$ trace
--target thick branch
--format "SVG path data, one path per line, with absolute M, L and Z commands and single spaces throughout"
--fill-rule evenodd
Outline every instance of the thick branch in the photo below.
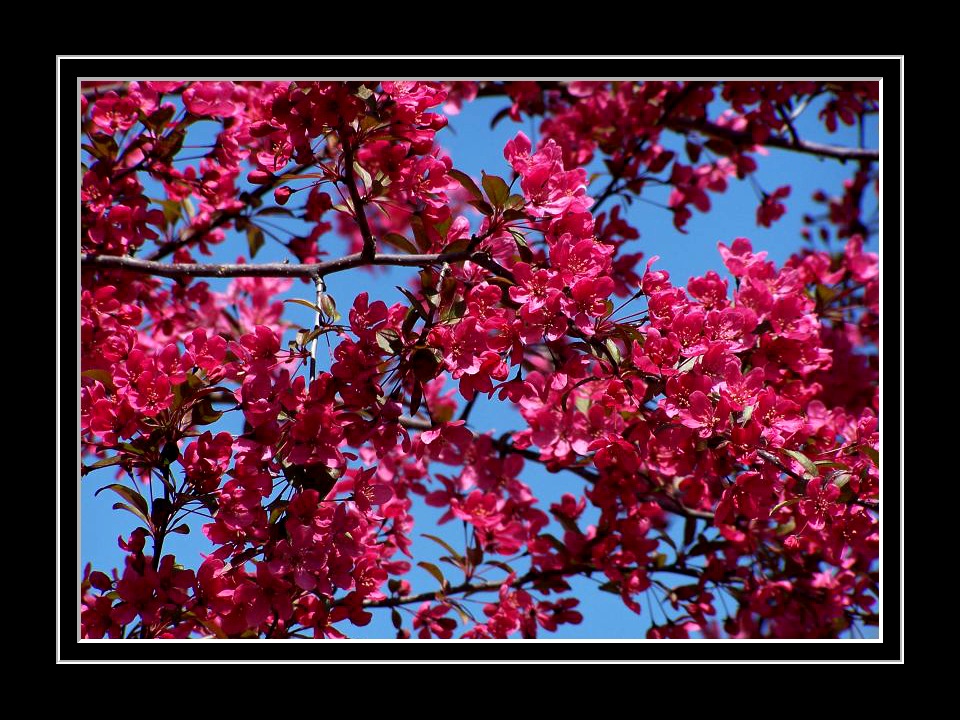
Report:
M 489 257 L 483 253 L 472 253 L 462 251 L 450 253 L 422 254 L 383 254 L 367 260 L 361 252 L 326 262 L 307 264 L 274 263 L 254 264 L 212 264 L 190 263 L 165 263 L 123 256 L 95 255 L 89 254 L 81 256 L 81 266 L 89 268 L 117 269 L 144 274 L 174 278 L 191 277 L 258 277 L 317 278 L 358 267 L 372 265 L 401 266 L 425 266 L 439 263 L 469 260 L 482 264 Z
M 879 150 L 836 146 L 775 135 L 771 135 L 761 144 L 801 153 L 837 159 L 842 161 L 853 160 L 864 160 L 875 161 L 879 160 Z M 723 139 L 740 146 L 752 146 L 757 145 L 751 133 L 738 131 L 710 122 L 679 119 L 668 121 L 667 127 L 681 133 L 693 131 L 706 135 Z
M 364 607 L 395 607 L 401 605 L 420 603 L 454 595 L 467 595 L 480 592 L 498 591 L 503 585 L 503 581 L 490 581 L 479 583 L 466 582 L 446 589 L 406 596 L 385 598 L 381 600 L 368 600 L 363 603 Z M 558 570 L 530 571 L 511 582 L 509 586 L 513 588 L 519 588 L 528 583 L 553 577 L 571 576 L 581 574 L 589 575 L 598 570 L 588 565 L 567 567 Z
M 376 252 L 376 245 L 368 223 L 364 207 L 364 200 L 360 195 L 356 185 L 356 180 L 353 166 L 354 162 L 353 150 L 348 142 L 343 142 L 344 178 L 353 206 L 355 217 L 358 224 L 363 241 L 362 257 L 367 261 L 373 260 Z
M 440 601 L 444 598 L 456 595 L 468 595 L 483 592 L 497 592 L 504 585 L 504 581 L 488 581 L 475 583 L 467 582 L 446 589 L 412 595 L 364 601 L 363 606 L 367 608 L 390 607 L 434 601 Z M 595 566 L 585 564 L 569 566 L 561 569 L 536 571 L 532 569 L 509 584 L 509 587 L 517 589 L 527 584 L 552 578 L 580 575 L 588 576 L 600 571 Z M 672 565 L 657 567 L 651 564 L 647 566 L 647 571 L 686 576 L 698 579 L 702 577 L 703 568 Z

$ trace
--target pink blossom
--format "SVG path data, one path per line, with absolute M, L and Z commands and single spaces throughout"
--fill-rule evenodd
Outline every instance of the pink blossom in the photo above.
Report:
M 238 104 L 234 101 L 235 85 L 228 81 L 203 81 L 193 83 L 184 91 L 182 96 L 185 105 L 189 111 L 196 115 L 207 116 L 231 116 L 238 110 Z

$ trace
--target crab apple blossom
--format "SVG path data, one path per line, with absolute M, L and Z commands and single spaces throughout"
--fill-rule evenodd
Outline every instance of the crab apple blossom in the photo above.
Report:
M 596 611 L 581 589 L 589 584 L 641 619 L 627 634 L 650 638 L 847 638 L 879 623 L 879 257 L 871 211 L 878 202 L 879 152 L 832 140 L 845 126 L 861 133 L 879 114 L 879 83 L 844 81 L 454 82 L 448 81 L 180 81 L 86 84 L 81 90 L 80 474 L 130 522 L 117 544 L 121 567 L 84 567 L 79 610 L 83 638 L 344 638 L 387 622 L 397 638 L 539 638 L 590 629 Z M 817 190 L 798 250 L 787 257 L 748 238 L 757 229 L 781 226 L 801 201 L 791 183 L 765 188 L 764 169 L 789 152 L 815 156 L 820 165 L 855 159 L 841 186 Z M 661 243 L 686 242 L 701 215 L 717 211 L 741 182 L 757 195 L 738 236 L 715 237 L 715 268 L 680 279 L 654 253 Z M 474 177 L 449 148 L 450 130 L 479 98 L 500 98 L 495 123 L 519 123 Z M 637 202 L 667 222 L 649 234 Z M 478 421 L 489 407 L 499 407 L 512 425 Z M 192 556 L 176 550 L 187 533 L 202 551 Z M 348 272 L 364 289 L 343 291 Z

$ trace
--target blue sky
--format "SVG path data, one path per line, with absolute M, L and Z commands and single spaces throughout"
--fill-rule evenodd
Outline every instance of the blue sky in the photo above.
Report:
M 625 249 L 629 252 L 642 251 L 647 258 L 659 254 L 658 268 L 667 270 L 677 285 L 710 269 L 723 270 L 715 246 L 742 236 L 752 240 L 755 250 L 766 250 L 778 265 L 803 244 L 800 234 L 804 212 L 820 211 L 810 200 L 811 193 L 822 188 L 835 195 L 855 168 L 833 161 L 771 149 L 769 157 L 758 157 L 757 181 L 767 192 L 785 184 L 792 185 L 787 214 L 769 229 L 755 225 L 756 192 L 749 182 L 732 180 L 726 194 L 710 196 L 714 207 L 707 215 L 695 211 L 684 235 L 675 230 L 670 212 L 643 201 L 621 209 L 640 232 L 640 238 Z M 436 138 L 452 158 L 455 167 L 479 179 L 481 170 L 508 178 L 510 171 L 502 155 L 503 145 L 521 129 L 536 142 L 538 121 L 512 122 L 506 118 L 491 131 L 489 121 L 506 102 L 503 98 L 481 98 L 465 107 Z M 95 489 L 113 481 L 112 468 L 90 474 L 81 481 L 81 563 L 92 562 L 95 569 L 122 568 L 123 556 L 116 543 L 117 535 L 127 535 L 134 526 L 132 515 L 110 509 L 116 499 L 109 492 L 93 497 Z M 652 616 L 645 601 L 640 617 L 628 610 L 617 596 L 597 591 L 594 580 L 574 579 L 572 595 L 580 599 L 585 622 L 578 626 L 561 626 L 560 632 L 543 636 L 561 638 L 643 638 Z M 394 286 L 403 285 L 417 270 L 408 268 L 390 268 L 373 276 L 362 270 L 329 276 L 327 287 L 341 309 L 349 307 L 357 293 L 364 291 L 390 304 L 404 300 Z M 419 533 L 437 534 L 463 546 L 460 523 L 436 526 L 442 511 L 421 505 L 415 508 L 414 559 L 437 563 L 444 551 Z M 543 511 L 566 491 L 580 495 L 584 482 L 570 473 L 550 474 L 537 464 L 528 462 L 522 476 L 541 500 Z M 524 427 L 523 419 L 509 406 L 481 397 L 471 415 L 471 425 L 481 432 L 492 428 L 496 434 Z M 189 536 L 171 535 L 165 542 L 164 553 L 174 553 L 181 564 L 195 568 L 210 547 L 196 522 Z M 855 130 L 844 128 L 828 136 L 816 120 L 814 108 L 802 115 L 797 128 L 804 138 L 854 146 L 857 141 Z M 342 627 L 350 637 L 394 637 L 388 610 L 375 611 L 373 623 L 364 628 Z M 214 261 L 231 262 L 246 251 L 246 239 L 232 232 L 225 243 L 215 248 Z M 437 588 L 436 580 L 416 566 L 408 577 L 416 592 Z M 268 239 L 255 261 L 262 263 L 288 256 L 279 244 Z M 310 310 L 289 303 L 286 317 L 307 327 L 313 322 Z M 204 144 L 215 125 L 200 122 L 186 144 Z M 286 296 L 311 299 L 312 286 L 296 281 Z M 226 415 L 219 428 L 239 432 L 235 413 Z M 647 197 L 665 204 L 667 189 L 650 188 Z M 453 585 L 462 580 L 453 567 L 440 563 Z M 867 129 L 867 146 L 877 147 L 876 123 Z M 210 280 L 213 289 L 224 290 L 227 281 Z M 331 258 L 340 254 L 341 248 L 331 247 Z M 483 617 L 479 603 L 475 614 Z M 661 619 L 654 607 L 653 619 Z M 606 179 L 595 181 L 601 188 Z

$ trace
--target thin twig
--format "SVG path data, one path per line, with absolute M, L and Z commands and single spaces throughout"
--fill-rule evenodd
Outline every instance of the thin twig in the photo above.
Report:
M 315 278 L 315 286 L 316 290 L 314 324 L 313 330 L 316 334 L 311 342 L 310 351 L 310 366 L 309 370 L 311 383 L 316 376 L 317 354 L 317 349 L 321 316 L 320 317 L 321 300 L 326 288 L 323 278 L 318 275 Z
M 283 178 L 287 178 L 291 175 L 298 175 L 314 167 L 313 162 L 300 165 L 288 172 L 276 174 L 269 181 L 250 193 L 244 206 L 232 211 L 221 211 L 215 214 L 209 225 L 201 229 L 196 229 L 192 227 L 185 228 L 176 239 L 161 246 L 147 257 L 148 260 L 156 261 L 168 256 L 185 246 L 204 237 L 211 231 L 239 218 L 246 209 L 251 206 L 250 201 L 262 197 L 273 189 Z M 241 200 L 245 199 L 241 196 Z
M 715 516 L 712 512 L 688 508 L 675 498 L 655 493 L 642 494 L 641 499 L 657 503 L 664 511 L 685 517 L 695 518 L 713 522 Z M 494 441 L 495 446 L 503 452 L 515 454 L 537 463 L 545 465 L 546 461 L 541 458 L 539 453 L 528 448 L 518 448 L 504 440 Z M 429 430 L 435 427 L 432 423 L 427 420 L 402 415 L 397 421 L 405 428 L 419 430 Z M 580 466 L 564 466 L 559 469 L 572 473 L 594 485 L 600 480 L 600 475 Z M 472 431 L 475 439 L 480 436 L 478 432 Z

